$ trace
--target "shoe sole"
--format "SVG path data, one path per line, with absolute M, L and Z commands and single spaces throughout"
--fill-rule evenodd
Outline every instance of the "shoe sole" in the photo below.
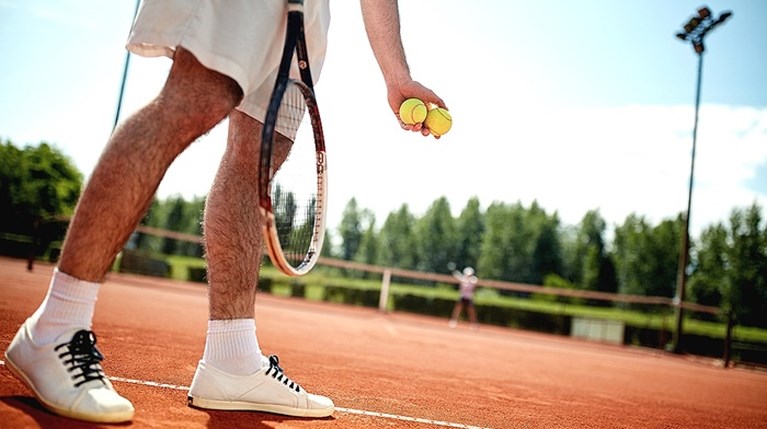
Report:
M 334 407 L 318 409 L 306 409 L 270 404 L 264 404 L 249 402 L 212 400 L 198 397 L 188 396 L 188 406 L 202 409 L 223 410 L 256 411 L 298 417 L 311 417 L 316 418 L 323 417 L 327 417 L 333 414 Z
M 91 422 L 100 423 L 121 423 L 129 421 L 132 419 L 134 412 L 116 413 L 107 415 L 95 414 L 86 414 L 59 407 L 49 402 L 35 389 L 33 384 L 20 368 L 10 358 L 6 352 L 4 354 L 8 368 L 12 374 L 26 385 L 33 393 L 35 397 L 46 409 L 55 414 L 74 419 Z

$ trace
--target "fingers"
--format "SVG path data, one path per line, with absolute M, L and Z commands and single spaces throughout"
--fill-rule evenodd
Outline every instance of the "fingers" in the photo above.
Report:
M 404 130 L 414 132 L 420 132 L 424 137 L 428 137 L 429 135 L 433 135 L 435 139 L 440 139 L 440 135 L 432 134 L 428 127 L 426 127 L 424 123 L 407 124 L 399 120 L 399 116 L 397 115 L 401 128 Z
M 408 81 L 395 86 L 388 86 L 388 101 L 402 129 L 408 131 L 419 132 L 425 137 L 432 135 L 439 140 L 439 135 L 432 134 L 428 127 L 422 122 L 414 124 L 407 124 L 403 122 L 399 116 L 399 107 L 404 100 L 411 98 L 417 98 L 423 101 L 429 109 L 439 107 L 447 109 L 445 102 L 430 89 L 415 81 Z

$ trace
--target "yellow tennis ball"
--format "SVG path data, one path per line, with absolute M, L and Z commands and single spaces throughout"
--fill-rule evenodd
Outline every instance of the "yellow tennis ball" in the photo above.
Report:
M 436 107 L 428 112 L 424 124 L 430 131 L 434 135 L 438 137 L 447 133 L 450 129 L 452 125 L 452 118 L 448 110 L 440 107 Z
M 409 98 L 402 103 L 399 110 L 400 119 L 403 123 L 412 125 L 414 124 L 423 122 L 427 116 L 427 110 L 426 106 L 422 100 L 415 98 Z

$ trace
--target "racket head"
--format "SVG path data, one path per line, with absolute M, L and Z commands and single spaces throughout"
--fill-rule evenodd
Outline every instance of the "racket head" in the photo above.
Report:
M 262 137 L 259 189 L 259 202 L 262 218 L 266 249 L 273 264 L 284 273 L 291 276 L 299 276 L 308 273 L 315 265 L 320 255 L 324 239 L 327 195 L 327 163 L 322 125 L 313 90 L 302 82 L 290 79 L 284 85 L 282 96 L 272 100 L 276 108 L 269 107 Z

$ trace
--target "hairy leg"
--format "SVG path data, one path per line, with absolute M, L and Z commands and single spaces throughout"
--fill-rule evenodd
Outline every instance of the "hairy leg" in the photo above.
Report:
M 167 82 L 158 97 L 123 123 L 112 135 L 80 198 L 63 247 L 59 267 L 61 271 L 79 279 L 97 282 L 102 281 L 112 262 L 148 208 L 160 182 L 173 160 L 196 139 L 226 117 L 243 96 L 239 86 L 230 78 L 205 68 L 186 50 L 178 48 Z
M 210 316 L 212 320 L 223 319 L 254 318 L 255 292 L 262 251 L 261 215 L 258 210 L 258 171 L 261 124 L 234 109 L 229 116 L 229 132 L 227 145 L 212 187 L 206 199 L 203 227 L 208 271 Z
M 211 320 L 254 318 L 255 297 L 263 247 L 262 218 L 258 208 L 258 175 L 262 124 L 244 113 L 234 110 L 230 114 L 227 147 L 223 156 L 213 185 L 206 199 L 204 222 L 204 238 L 208 271 L 210 316 Z M 290 141 L 279 136 L 272 155 L 278 164 L 286 158 L 290 148 Z

